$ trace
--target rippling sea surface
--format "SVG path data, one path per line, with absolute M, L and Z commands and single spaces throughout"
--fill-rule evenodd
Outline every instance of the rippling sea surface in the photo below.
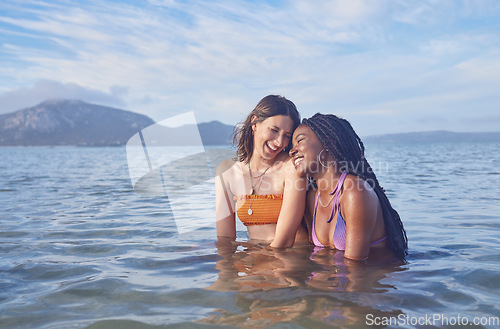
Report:
M 325 250 L 314 254 L 308 245 L 274 253 L 248 239 L 243 226 L 239 225 L 238 242 L 231 247 L 216 248 L 215 222 L 180 234 L 167 196 L 142 196 L 134 191 L 129 175 L 125 148 L 0 148 L 0 328 L 7 328 L 265 328 L 352 328 L 375 327 L 420 328 L 453 328 L 467 320 L 471 328 L 499 328 L 500 309 L 500 143 L 428 143 L 424 144 L 367 144 L 367 157 L 393 205 L 399 212 L 406 228 L 409 240 L 408 264 L 398 266 L 369 266 L 345 262 L 342 253 Z M 191 201 L 183 200 L 186 216 L 181 220 L 195 223 L 200 218 L 189 218 L 191 209 L 207 208 L 206 216 L 211 216 L 214 206 L 212 183 L 197 183 Z M 193 170 L 176 169 L 172 179 L 188 177 Z

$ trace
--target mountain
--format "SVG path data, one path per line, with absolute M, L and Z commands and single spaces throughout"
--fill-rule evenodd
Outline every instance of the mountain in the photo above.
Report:
M 125 145 L 132 136 L 145 128 L 150 127 L 149 131 L 159 130 L 161 133 L 159 137 L 165 136 L 172 137 L 170 141 L 160 140 L 160 144 L 181 145 L 192 145 L 194 126 L 187 126 L 175 128 L 158 127 L 153 120 L 146 116 L 128 111 L 92 104 L 77 100 L 48 100 L 35 106 L 11 113 L 0 115 L 0 146 L 51 146 L 66 145 L 89 146 L 114 146 Z M 200 123 L 197 127 L 204 145 L 227 145 L 231 143 L 232 126 L 216 121 L 206 123 Z
M 48 100 L 35 106 L 11 113 L 0 115 L 0 146 L 40 146 L 45 145 L 52 146 L 63 145 L 98 146 L 125 145 L 134 134 L 148 127 L 150 145 L 195 145 L 200 142 L 196 137 L 196 127 L 192 125 L 171 128 L 155 125 L 153 120 L 146 116 L 128 111 L 92 104 L 77 100 Z M 500 142 L 500 132 L 470 133 L 461 133 L 446 131 L 428 131 L 370 136 L 364 137 L 363 141 L 382 143 L 443 142 Z M 199 123 L 197 126 L 203 145 L 230 145 L 232 141 L 233 126 L 224 124 L 218 121 L 213 121 L 205 123 Z
M 233 126 L 226 125 L 218 121 L 212 121 L 207 123 L 192 124 L 188 124 L 176 127 L 170 127 L 159 124 L 152 125 L 142 131 L 142 138 L 138 133 L 129 143 L 132 145 L 140 146 L 144 142 L 148 147 L 159 146 L 191 146 L 200 145 L 200 137 L 202 145 L 232 145 L 232 140 Z
M 218 121 L 210 121 L 212 122 L 198 124 L 198 128 L 200 133 L 200 136 L 204 145 L 228 145 L 232 144 L 232 137 L 234 126 L 224 124 Z
M 368 136 L 362 139 L 364 141 L 382 143 L 410 143 L 433 142 L 500 142 L 500 132 L 467 133 L 463 133 L 446 131 L 430 131 L 426 132 L 418 132 L 402 133 Z
M 131 112 L 87 103 L 77 100 L 48 100 L 35 106 L 11 113 L 0 115 L 0 146 L 26 146 L 59 145 L 100 146 L 119 145 L 124 145 L 133 134 L 155 122 L 146 116 Z

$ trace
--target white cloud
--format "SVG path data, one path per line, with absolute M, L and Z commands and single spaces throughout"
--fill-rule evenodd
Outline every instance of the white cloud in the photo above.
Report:
M 216 119 L 232 124 L 242 119 L 264 95 L 274 93 L 282 94 L 296 103 L 305 117 L 319 111 L 334 111 L 358 122 L 366 130 L 378 117 L 380 133 L 395 126 L 386 126 L 389 116 L 416 118 L 422 107 L 434 111 L 438 108 L 455 108 L 458 114 L 466 110 L 456 100 L 466 104 L 472 100 L 492 98 L 492 87 L 500 84 L 500 75 L 487 74 L 486 68 L 498 67 L 499 55 L 498 31 L 493 27 L 480 25 L 467 31 L 460 27 L 461 17 L 476 19 L 498 11 L 498 5 L 489 2 L 476 8 L 467 2 L 401 1 L 287 1 L 277 5 L 246 1 L 215 2 L 197 1 L 181 2 L 170 1 L 151 1 L 141 7 L 124 4 L 96 1 L 75 7 L 62 2 L 22 7 L 14 2 L 8 3 L 8 14 L 0 14 L 1 45 L 0 60 L 8 64 L 0 68 L 0 109 L 12 108 L 12 104 L 32 101 L 30 105 L 49 97 L 85 97 L 87 101 L 125 107 L 150 116 L 158 120 L 186 111 L 195 111 L 198 119 L 204 121 Z M 43 83 L 52 88 L 42 88 Z
M 26 88 L 22 88 L 3 93 L 0 97 L 0 113 L 6 113 L 32 106 L 48 99 L 78 99 L 93 103 L 117 107 L 125 106 L 122 97 L 127 93 L 127 89 L 119 86 L 112 86 L 110 92 L 106 93 L 98 90 L 91 89 L 72 83 L 64 83 L 48 80 L 37 80 L 33 86 Z

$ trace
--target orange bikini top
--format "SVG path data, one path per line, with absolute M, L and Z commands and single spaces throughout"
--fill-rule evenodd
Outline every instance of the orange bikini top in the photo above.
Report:
M 283 200 L 283 195 L 273 195 L 269 194 L 267 195 L 249 195 L 235 196 L 236 206 L 238 218 L 240 219 L 245 226 L 252 225 L 277 224 Z

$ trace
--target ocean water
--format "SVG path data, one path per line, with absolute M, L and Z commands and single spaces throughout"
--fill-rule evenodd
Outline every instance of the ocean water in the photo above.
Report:
M 0 148 L 0 328 L 282 328 L 455 328 L 467 322 L 469 328 L 499 328 L 500 310 L 500 144 L 492 143 L 367 144 L 367 157 L 394 206 L 400 213 L 409 237 L 408 263 L 400 266 L 361 265 L 344 261 L 342 253 L 326 250 L 315 253 L 307 245 L 274 253 L 248 239 L 243 226 L 238 226 L 238 244 L 216 248 L 215 222 L 209 220 L 214 206 L 211 182 L 194 181 L 191 199 L 184 199 L 174 212 L 171 206 L 176 201 L 172 196 L 142 195 L 134 191 L 129 175 L 125 148 Z M 179 232 L 179 222 L 196 223 L 198 219 L 192 209 L 206 209 L 205 218 L 210 224 Z M 182 181 L 197 171 L 177 169 L 170 179 Z

